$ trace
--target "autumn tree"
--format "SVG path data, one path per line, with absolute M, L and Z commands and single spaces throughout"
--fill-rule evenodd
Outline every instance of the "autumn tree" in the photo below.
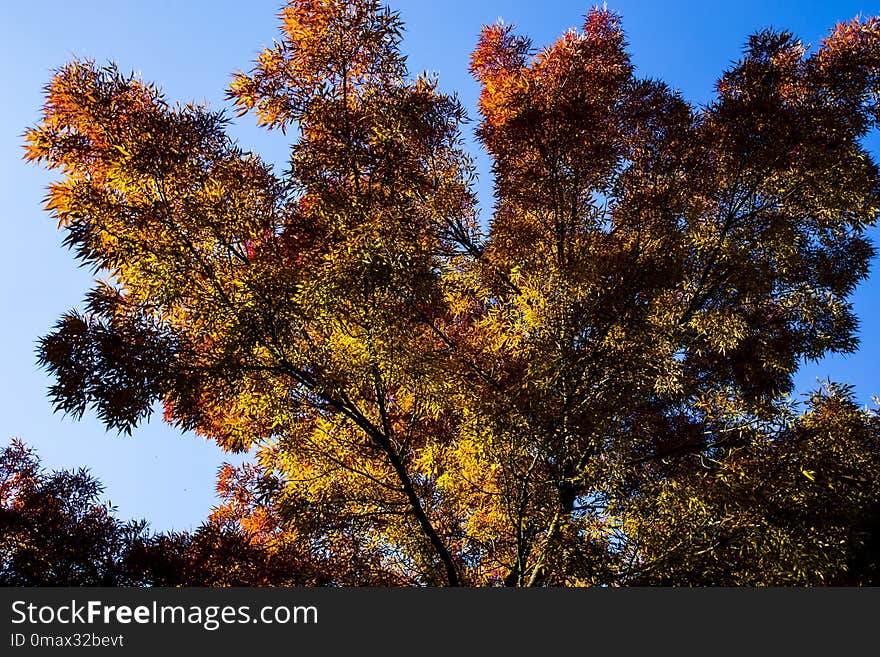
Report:
M 62 585 L 117 585 L 122 583 L 118 567 L 127 546 L 145 536 L 145 524 L 141 522 L 123 523 L 114 516 L 110 507 L 100 501 L 101 485 L 84 470 L 47 472 L 42 469 L 36 455 L 20 441 L 15 440 L 0 452 L 0 584 L 7 586 Z
M 870 514 L 876 512 L 877 421 L 837 388 L 813 398 L 802 416 L 791 408 L 792 377 L 803 360 L 856 349 L 856 321 L 848 298 L 867 273 L 873 250 L 864 230 L 876 221 L 880 175 L 860 141 L 878 122 L 880 19 L 861 19 L 839 26 L 812 53 L 790 33 L 765 31 L 751 37 L 741 60 L 720 77 L 714 102 L 697 108 L 661 82 L 637 78 L 617 15 L 591 9 L 581 29 L 538 51 L 509 24 L 484 27 L 470 66 L 482 89 L 477 136 L 492 159 L 495 188 L 493 217 L 482 225 L 476 218 L 472 163 L 462 147 L 463 108 L 431 78 L 411 76 L 404 65 L 399 17 L 373 0 L 291 0 L 281 12 L 281 38 L 232 82 L 228 96 L 238 110 L 292 137 L 289 168 L 281 174 L 226 136 L 224 114 L 199 105 L 170 105 L 157 87 L 85 60 L 58 69 L 47 89 L 42 122 L 27 132 L 26 157 L 61 172 L 46 201 L 77 257 L 103 275 L 79 312 L 68 313 L 40 343 L 40 360 L 56 378 L 50 394 L 59 409 L 79 416 L 90 406 L 108 426 L 128 432 L 161 402 L 169 424 L 207 436 L 228 450 L 254 449 L 257 469 L 233 486 L 238 523 L 266 524 L 266 541 L 344 554 L 328 577 L 398 584 L 540 585 L 731 582 L 755 583 L 843 581 L 852 569 L 876 573 Z M 761 529 L 773 525 L 779 543 L 760 547 Z M 867 528 L 834 543 L 859 522 Z M 767 496 L 747 494 L 765 483 Z
M 326 556 L 301 543 L 293 544 L 272 538 L 273 533 L 265 522 L 261 527 L 241 520 L 253 514 L 255 500 L 248 515 L 241 504 L 245 490 L 256 494 L 257 486 L 244 486 L 255 479 L 252 468 L 220 478 L 228 484 L 218 487 L 221 503 L 214 515 L 194 531 L 151 533 L 145 521 L 122 521 L 109 503 L 103 500 L 103 485 L 86 469 L 46 471 L 36 453 L 20 440 L 14 440 L 0 452 L 0 586 L 297 586 L 353 583 L 368 578 L 359 572 L 346 579 L 332 579 L 330 573 L 352 573 L 358 564 L 347 564 L 348 571 L 333 567 Z M 232 492 L 231 481 L 241 483 Z

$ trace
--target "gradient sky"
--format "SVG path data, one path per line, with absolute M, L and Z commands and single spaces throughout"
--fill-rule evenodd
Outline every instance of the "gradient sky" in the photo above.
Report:
M 87 466 L 105 484 L 106 494 L 124 518 L 146 517 L 157 530 L 194 528 L 208 514 L 213 503 L 216 468 L 224 461 L 240 461 L 200 438 L 171 430 L 157 418 L 128 437 L 106 432 L 91 413 L 79 421 L 54 414 L 45 393 L 50 380 L 35 364 L 35 340 L 48 332 L 61 313 L 79 305 L 92 280 L 61 245 L 62 235 L 40 206 L 50 174 L 21 160 L 21 133 L 38 120 L 42 90 L 53 70 L 75 56 L 116 61 L 124 72 L 132 70 L 163 87 L 169 100 L 203 101 L 220 108 L 231 72 L 250 68 L 250 62 L 276 35 L 279 0 L 220 1 L 124 0 L 0 0 L 0 54 L 4 63 L 0 77 L 0 210 L 6 239 L 0 263 L 0 419 L 0 445 L 16 435 L 36 448 L 48 468 Z M 643 0 L 613 0 L 606 4 L 621 14 L 639 76 L 663 79 L 695 104 L 709 101 L 717 75 L 738 57 L 748 34 L 766 27 L 791 30 L 808 44 L 816 44 L 836 22 L 880 12 L 880 6 L 866 2 L 825 1 L 651 2 Z M 398 0 L 391 3 L 407 24 L 404 46 L 413 72 L 436 71 L 445 90 L 457 92 L 473 118 L 478 89 L 467 73 L 468 58 L 481 25 L 502 18 L 530 35 L 536 45 L 548 44 L 568 28 L 577 27 L 591 3 L 556 0 L 460 0 L 431 3 L 420 0 Z M 825 378 L 853 383 L 863 403 L 880 391 L 880 349 L 873 338 L 880 332 L 880 266 L 875 258 L 872 278 L 860 287 L 853 299 L 862 321 L 860 352 L 805 365 L 796 381 L 801 393 Z M 235 120 L 231 131 L 242 144 L 283 168 L 289 144 L 284 136 L 256 129 L 250 116 Z M 487 207 L 491 188 L 486 157 L 474 147 L 481 175 L 480 192 Z M 867 143 L 876 156 L 880 151 L 880 140 L 875 133 Z M 880 231 L 871 230 L 877 243 Z

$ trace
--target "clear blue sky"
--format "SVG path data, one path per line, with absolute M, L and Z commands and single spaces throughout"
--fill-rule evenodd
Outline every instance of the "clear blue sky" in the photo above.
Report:
M 233 70 L 247 69 L 259 50 L 275 37 L 278 0 L 221 1 L 125 0 L 0 0 L 0 90 L 0 207 L 6 240 L 0 267 L 0 443 L 16 435 L 36 447 L 48 467 L 88 466 L 105 484 L 107 495 L 124 517 L 146 517 L 157 530 L 197 527 L 215 501 L 213 490 L 216 469 L 223 460 L 236 460 L 198 437 L 178 434 L 156 419 L 127 438 L 106 432 L 91 414 L 79 422 L 54 414 L 45 394 L 49 379 L 35 366 L 35 340 L 47 332 L 62 312 L 79 305 L 92 280 L 61 246 L 62 235 L 40 207 L 49 174 L 20 160 L 21 131 L 37 121 L 42 89 L 54 69 L 75 56 L 116 61 L 123 70 L 133 70 L 162 85 L 170 100 L 205 100 L 216 107 L 224 105 L 223 94 Z M 814 45 L 835 22 L 880 12 L 880 6 L 866 2 L 763 1 L 701 2 L 618 0 L 607 4 L 622 15 L 639 75 L 664 79 L 694 103 L 708 101 L 718 74 L 737 57 L 748 34 L 764 27 L 787 28 Z M 407 25 L 405 44 L 412 70 L 438 72 L 444 89 L 457 92 L 474 117 L 477 87 L 467 74 L 468 58 L 481 25 L 501 18 L 531 35 L 537 45 L 551 43 L 563 30 L 577 25 L 591 3 L 554 0 L 456 0 L 432 3 L 421 0 L 398 0 L 391 5 L 400 11 Z M 819 377 L 852 382 L 864 403 L 880 390 L 880 347 L 873 338 L 880 333 L 880 275 L 876 259 L 872 279 L 859 288 L 854 300 L 862 322 L 862 349 L 856 354 L 807 365 L 798 376 L 799 390 L 807 390 Z M 232 130 L 243 145 L 280 164 L 287 160 L 284 136 L 257 130 L 250 118 L 237 119 Z M 485 156 L 480 155 L 482 197 L 491 189 Z M 880 141 L 875 134 L 868 143 L 876 154 L 880 151 Z

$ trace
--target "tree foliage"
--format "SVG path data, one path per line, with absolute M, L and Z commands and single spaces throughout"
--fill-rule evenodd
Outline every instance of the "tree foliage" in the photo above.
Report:
M 47 88 L 42 122 L 27 132 L 26 158 L 61 172 L 46 201 L 78 258 L 103 276 L 79 312 L 68 313 L 40 343 L 40 360 L 56 378 L 50 393 L 59 409 L 80 415 L 91 405 L 107 425 L 128 432 L 161 401 L 169 424 L 204 435 L 228 450 L 256 450 L 257 469 L 226 478 L 237 492 L 240 522 L 267 524 L 266 536 L 328 556 L 331 579 L 386 583 L 441 584 L 815 583 L 872 581 L 876 577 L 877 417 L 856 407 L 845 387 L 817 393 L 800 416 L 791 406 L 792 377 L 802 360 L 855 350 L 857 321 L 848 298 L 867 273 L 874 250 L 864 231 L 877 220 L 880 174 L 860 140 L 877 125 L 880 87 L 880 19 L 859 19 L 840 25 L 812 52 L 788 32 L 765 31 L 751 36 L 741 59 L 720 76 L 714 101 L 696 108 L 662 82 L 637 78 L 618 16 L 593 8 L 582 25 L 541 50 L 507 24 L 483 27 L 470 70 L 482 88 L 477 136 L 493 160 L 493 217 L 483 226 L 476 216 L 472 162 L 462 146 L 463 107 L 432 78 L 410 76 L 401 51 L 401 20 L 376 0 L 291 0 L 281 12 L 281 38 L 233 81 L 227 95 L 240 112 L 293 136 L 289 168 L 281 174 L 226 136 L 224 114 L 196 105 L 170 105 L 156 86 L 80 59 L 58 70 Z M 271 499 L 270 509 L 243 499 Z

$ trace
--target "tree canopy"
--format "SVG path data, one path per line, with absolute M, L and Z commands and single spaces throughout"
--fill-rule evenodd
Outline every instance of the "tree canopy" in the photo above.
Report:
M 618 15 L 598 8 L 553 44 L 537 49 L 511 25 L 483 26 L 470 69 L 481 88 L 477 137 L 492 159 L 494 203 L 490 219 L 477 216 L 472 159 L 463 147 L 464 108 L 431 77 L 409 75 L 402 52 L 401 19 L 377 0 L 291 0 L 281 12 L 281 37 L 232 81 L 227 97 L 237 109 L 292 139 L 288 169 L 280 173 L 227 137 L 225 114 L 197 104 L 170 104 L 157 86 L 90 61 L 76 60 L 57 70 L 47 88 L 42 121 L 26 132 L 26 158 L 59 172 L 45 203 L 77 258 L 101 276 L 79 311 L 70 311 L 39 344 L 40 361 L 55 378 L 50 395 L 59 409 L 79 416 L 92 406 L 108 427 L 129 432 L 161 403 L 167 423 L 213 439 L 226 450 L 256 452 L 254 468 L 221 479 L 239 505 L 234 525 L 266 526 L 274 541 L 321 556 L 327 582 L 422 585 L 816 584 L 877 582 L 880 440 L 877 411 L 859 408 L 847 386 L 829 384 L 800 409 L 791 402 L 792 378 L 802 361 L 857 348 L 857 321 L 848 298 L 868 273 L 874 250 L 866 234 L 880 209 L 880 171 L 861 141 L 880 120 L 880 18 L 860 18 L 838 26 L 812 51 L 790 33 L 766 30 L 750 37 L 742 57 L 720 76 L 713 101 L 695 107 L 662 82 L 637 77 Z

